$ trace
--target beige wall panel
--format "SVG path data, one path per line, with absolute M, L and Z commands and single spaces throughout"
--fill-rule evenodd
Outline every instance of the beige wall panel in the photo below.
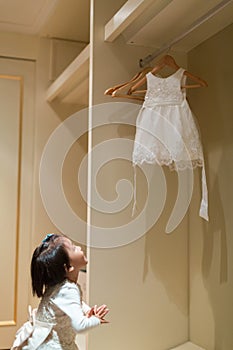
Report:
M 1 237 L 0 254 L 2 261 L 0 268 L 0 282 L 2 286 L 2 296 L 0 302 L 0 325 L 9 325 L 16 321 L 16 316 L 15 311 L 17 306 L 16 302 L 17 280 L 17 254 L 19 203 L 18 191 L 20 180 L 20 168 L 19 159 L 21 151 L 20 146 L 21 131 L 20 128 L 22 120 L 21 110 L 22 96 L 22 86 L 20 77 L 6 76 L 0 75 L 0 104 L 1 112 L 0 144 L 1 154 L 0 171 L 1 175 L 0 188 L 1 195 L 0 200 L 0 227 Z
M 233 318 L 233 304 L 232 300 L 233 290 L 233 238 L 232 234 L 233 218 L 232 214 L 233 206 L 232 200 L 233 196 L 232 184 L 233 172 L 233 137 L 233 106 L 232 102 L 233 60 L 232 40 L 233 36 L 233 26 L 232 24 L 190 52 L 188 56 L 189 70 L 204 78 L 209 84 L 207 89 L 190 92 L 190 100 L 199 122 L 202 134 L 206 162 L 207 180 L 209 192 L 209 213 L 210 219 L 209 223 L 201 222 L 196 215 L 198 208 L 199 193 L 195 190 L 190 213 L 190 336 L 192 341 L 209 350 L 228 350 L 233 348 L 233 334 L 232 330 Z
M 50 55 L 50 39 L 41 38 L 39 42 L 39 47 L 37 63 L 36 80 L 36 97 L 35 120 L 35 131 L 34 178 L 33 216 L 32 231 L 32 249 L 41 242 L 47 232 L 54 232 L 61 233 L 57 224 L 56 228 L 56 220 L 51 220 L 43 204 L 40 191 L 39 176 L 41 158 L 46 144 L 55 129 L 67 118 L 80 109 L 79 105 L 66 104 L 57 99 L 50 103 L 46 102 L 45 94 L 50 83 L 49 79 Z M 86 222 L 86 205 L 81 196 L 78 186 L 78 171 L 79 165 L 87 151 L 87 133 L 71 146 L 64 160 L 63 166 L 61 170 L 62 174 L 63 188 L 67 200 L 71 209 Z M 30 301 L 36 306 L 38 299 L 36 298 Z M 48 183 L 53 183 L 53 178 L 48 178 Z M 68 234 L 68 232 L 62 232 Z M 62 142 L 63 140 L 58 141 Z
M 34 59 L 36 59 L 38 52 L 38 36 L 30 35 L 19 34 L 11 32 L 0 32 L 0 56 L 7 57 Z

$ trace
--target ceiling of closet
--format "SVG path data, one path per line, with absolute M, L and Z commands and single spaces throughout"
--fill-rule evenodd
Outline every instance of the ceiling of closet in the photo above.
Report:
M 5 32 L 11 32 L 57 38 L 89 42 L 89 0 L 32 0 L 0 0 L 0 31 Z
M 0 31 L 13 32 L 82 41 L 89 42 L 89 0 L 71 0 L 67 1 L 61 0 L 0 0 Z M 224 1 L 220 0 L 135 0 L 125 1 L 123 0 L 122 4 L 134 4 L 141 3 L 143 8 L 140 15 L 135 16 L 134 20 L 121 33 L 127 43 L 131 44 L 147 46 L 155 48 L 160 48 L 169 42 L 175 37 L 186 31 L 189 26 Z M 175 46 L 176 50 L 188 51 L 233 22 L 233 1 L 228 1 L 227 5 L 211 18 L 194 30 Z

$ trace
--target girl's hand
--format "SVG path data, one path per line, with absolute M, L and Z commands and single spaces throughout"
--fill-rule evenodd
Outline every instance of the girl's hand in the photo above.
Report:
M 87 311 L 85 315 L 87 316 L 85 317 L 89 317 L 88 318 L 94 315 L 94 307 L 93 307 L 88 311 Z
M 109 310 L 106 305 L 102 304 L 104 305 L 102 305 L 98 307 L 96 306 L 98 305 L 96 305 L 89 310 L 86 314 L 87 317 L 91 317 L 93 315 L 99 318 L 102 324 L 103 323 L 108 323 L 108 321 L 104 319 L 104 318 L 109 311 Z
M 96 304 L 94 307 L 94 315 L 100 319 L 101 323 L 108 323 L 108 321 L 104 319 L 104 318 L 109 311 L 109 310 L 106 305 L 102 304 L 104 305 L 102 305 L 98 307 L 97 306 Z

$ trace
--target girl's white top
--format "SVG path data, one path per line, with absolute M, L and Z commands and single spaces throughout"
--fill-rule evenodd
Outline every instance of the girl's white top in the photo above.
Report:
M 45 349 L 54 349 L 77 350 L 78 348 L 75 342 L 76 333 L 82 332 L 101 323 L 98 317 L 92 316 L 88 318 L 84 314 L 91 308 L 81 300 L 81 293 L 79 288 L 76 284 L 66 280 L 66 281 L 53 287 L 48 288 L 45 294 L 42 298 L 38 308 L 36 311 L 30 312 L 30 319 L 18 331 L 13 345 L 11 349 L 13 350 L 20 349 L 26 350 Z

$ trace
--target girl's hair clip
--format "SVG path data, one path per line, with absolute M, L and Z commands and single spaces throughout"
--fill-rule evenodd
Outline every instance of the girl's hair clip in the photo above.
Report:
M 42 241 L 42 243 L 44 243 L 48 241 L 54 234 L 52 233 L 48 234 L 46 236 Z

